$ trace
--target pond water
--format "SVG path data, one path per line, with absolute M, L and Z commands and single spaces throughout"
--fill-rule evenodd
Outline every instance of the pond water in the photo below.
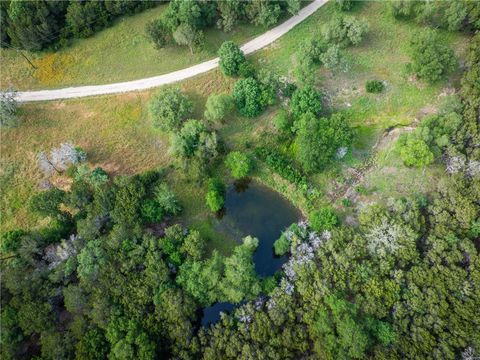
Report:
M 259 275 L 264 277 L 273 275 L 287 260 L 287 256 L 279 257 L 275 256 L 273 250 L 273 244 L 287 227 L 300 219 L 301 213 L 287 200 L 278 193 L 254 181 L 243 180 L 235 183 L 227 189 L 224 209 L 219 216 L 216 229 L 234 238 L 240 243 L 245 236 L 250 235 L 259 238 L 259 244 L 253 256 L 256 270 Z M 217 303 L 203 310 L 202 327 L 217 322 L 220 318 L 220 312 L 231 312 L 236 306 L 230 303 Z

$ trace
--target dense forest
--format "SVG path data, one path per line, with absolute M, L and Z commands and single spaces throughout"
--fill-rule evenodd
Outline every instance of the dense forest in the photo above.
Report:
M 110 177 L 101 167 L 92 168 L 85 162 L 89 154 L 69 142 L 37 155 L 38 165 L 47 178 L 59 174 L 69 179 L 68 190 L 48 185 L 29 199 L 28 210 L 46 221 L 34 229 L 14 229 L 1 235 L 1 359 L 336 359 L 475 359 L 480 353 L 480 34 L 470 35 L 479 27 L 480 6 L 473 2 L 441 2 L 429 9 L 429 2 L 392 2 L 393 13 L 404 21 L 416 21 L 469 34 L 469 46 L 457 93 L 437 113 L 427 116 L 413 131 L 400 136 L 397 146 L 404 165 L 422 168 L 435 161 L 442 164 L 446 174 L 430 194 L 411 192 L 408 196 L 390 199 L 387 205 L 366 204 L 347 225 L 330 207 L 308 209 L 308 217 L 286 229 L 274 245 L 275 254 L 290 256 L 279 272 L 270 277 L 258 277 L 252 258 L 259 240 L 249 235 L 227 255 L 207 250 L 206 241 L 199 232 L 176 221 L 183 207 L 166 180 L 171 167 L 129 176 Z M 224 166 L 234 180 L 245 178 L 259 162 L 307 196 L 314 196 L 308 178 L 342 159 L 350 150 L 355 133 L 343 113 L 326 110 L 323 94 L 314 87 L 314 72 L 318 66 L 343 71 L 349 66 L 344 57 L 345 48 L 359 44 L 368 32 L 367 22 L 348 16 L 332 19 L 318 38 L 304 39 L 295 66 L 296 84 L 263 69 L 257 69 L 233 42 L 225 42 L 218 51 L 220 71 L 226 76 L 237 78 L 231 94 L 215 94 L 206 99 L 204 121 L 193 119 L 193 102 L 178 88 L 160 89 L 149 101 L 147 112 L 153 126 L 170 135 L 170 152 L 176 160 L 175 167 L 195 184 L 207 184 L 205 203 L 213 213 L 224 207 L 225 185 L 216 175 L 219 166 Z M 1 41 L 35 51 L 59 41 L 56 36 L 88 36 L 101 27 L 90 27 L 90 14 L 102 14 L 101 28 L 119 15 L 139 11 L 154 3 L 122 1 L 63 2 L 0 2 L 7 27 Z M 286 12 L 298 12 L 300 1 L 175 1 L 169 3 L 168 16 L 152 23 L 148 30 L 159 46 L 173 39 L 194 39 L 183 30 L 198 32 L 211 25 L 229 30 L 236 21 L 249 20 L 269 27 Z M 246 152 L 229 150 L 214 128 L 234 109 L 245 118 L 255 118 L 278 100 L 287 105 L 273 118 L 276 134 Z M 429 28 L 411 40 L 412 57 L 407 71 L 425 82 L 435 82 L 456 70 L 458 65 L 452 50 L 439 39 L 436 31 Z M 210 327 L 201 327 L 201 310 L 219 301 L 241 304 Z M 16 101 L 11 97 L 2 99 L 2 119 L 15 124 Z M 377 79 L 366 83 L 366 92 L 382 92 L 385 84 Z M 286 143 L 295 146 L 295 158 L 289 158 L 277 148 Z M 351 1 L 337 1 L 342 12 L 358 5 Z

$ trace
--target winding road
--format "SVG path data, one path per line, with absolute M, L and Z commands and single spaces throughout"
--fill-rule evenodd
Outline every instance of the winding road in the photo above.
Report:
M 59 89 L 18 92 L 16 98 L 20 102 L 26 102 L 43 101 L 74 98 L 127 92 L 143 90 L 173 83 L 210 71 L 218 66 L 219 59 L 216 58 L 211 60 L 180 70 L 158 76 L 124 82 L 115 83 L 104 85 L 99 85 L 72 87 Z M 312 3 L 301 9 L 297 15 L 293 16 L 278 26 L 270 30 L 248 42 L 241 47 L 242 51 L 246 54 L 250 54 L 267 46 L 275 41 L 312 14 L 318 9 L 325 4 L 328 0 L 314 0 Z

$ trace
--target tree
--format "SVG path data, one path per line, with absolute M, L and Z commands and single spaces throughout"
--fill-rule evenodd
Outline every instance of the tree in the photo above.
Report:
M 67 27 L 74 37 L 81 38 L 85 38 L 90 36 L 100 29 L 106 26 L 109 21 L 108 14 L 102 2 L 88 0 L 83 2 L 77 1 L 70 2 L 66 12 L 65 22 Z
M 322 109 L 322 96 L 316 89 L 311 86 L 306 86 L 295 90 L 292 96 L 291 105 L 290 103 L 292 115 L 297 119 L 306 113 L 310 113 L 314 115 L 319 115 Z
M 278 22 L 281 14 L 281 8 L 279 4 L 275 2 L 266 0 L 252 0 L 247 3 L 245 7 L 245 11 L 248 18 L 256 25 L 260 25 L 266 27 L 273 25 Z
M 432 83 L 446 77 L 447 74 L 455 69 L 457 63 L 452 49 L 442 42 L 437 32 L 431 29 L 427 29 L 412 37 L 410 44 L 412 53 L 411 57 L 412 61 L 411 66 L 411 70 L 420 78 Z
M 16 91 L 12 90 L 8 90 L 6 91 L 0 91 L 0 128 L 5 127 L 16 127 L 18 124 L 18 119 L 17 114 L 18 110 L 16 98 Z
M 200 161 L 202 165 L 206 164 L 217 156 L 217 138 L 216 133 L 208 131 L 204 123 L 198 120 L 191 119 L 185 122 L 185 123 L 179 133 L 171 135 L 171 147 L 170 151 L 181 159 L 186 160 L 195 158 Z
M 309 221 L 311 226 L 313 230 L 320 232 L 327 230 L 331 230 L 338 225 L 339 221 L 338 216 L 332 208 L 328 207 L 324 207 L 312 212 L 309 217 Z
M 319 119 L 310 113 L 306 113 L 299 121 L 296 141 L 298 148 L 297 157 L 306 171 L 313 172 L 322 169 L 334 160 L 337 150 L 342 147 L 349 147 L 352 140 L 352 133 L 343 115 L 339 114 L 335 114 L 328 119 L 324 118 Z
M 225 165 L 230 169 L 232 176 L 236 179 L 245 178 L 249 173 L 251 171 L 252 165 L 250 158 L 245 154 L 238 151 L 234 151 L 229 153 L 225 161 Z
M 201 46 L 203 42 L 204 37 L 202 31 L 197 30 L 189 24 L 182 24 L 177 28 L 173 34 L 173 38 L 178 45 L 188 46 L 192 55 L 193 53 L 193 48 L 196 46 Z
M 65 2 L 29 1 L 25 2 L 21 1 L 10 1 L 8 11 L 8 23 L 7 32 L 13 45 L 27 50 L 38 51 L 53 43 L 59 36 L 60 31 L 63 26 L 65 10 L 69 3 Z
M 237 108 L 240 114 L 246 117 L 254 117 L 259 115 L 263 111 L 264 107 L 262 103 L 262 92 L 259 83 L 255 79 L 251 78 L 247 78 L 245 79 L 241 79 L 237 81 L 234 87 L 233 94 L 233 98 L 235 102 Z
M 200 235 L 199 231 L 195 230 L 190 230 L 188 234 L 185 238 L 181 247 L 181 251 L 190 258 L 194 260 L 199 260 L 203 257 L 205 250 L 205 242 Z
M 287 111 L 283 109 L 281 109 L 275 116 L 273 119 L 274 124 L 277 130 L 285 132 L 290 130 L 292 125 L 292 122 Z
M 183 122 L 193 111 L 193 104 L 186 95 L 181 92 L 179 88 L 167 88 L 161 90 L 155 94 L 149 102 L 148 107 L 149 113 L 154 125 L 164 131 L 172 131 L 180 128 Z
M 216 212 L 222 209 L 224 204 L 225 190 L 225 186 L 221 182 L 216 179 L 210 179 L 208 183 L 206 197 L 206 203 L 208 207 L 209 207 L 211 211 Z
M 292 15 L 297 15 L 301 7 L 301 1 L 299 0 L 287 0 L 287 11 Z
M 320 59 L 324 67 L 329 70 L 333 71 L 346 72 L 349 68 L 349 64 L 344 54 L 339 45 L 334 44 L 328 47 L 326 51 L 320 55 Z
M 171 36 L 170 31 L 165 24 L 164 20 L 160 18 L 161 19 L 154 19 L 147 23 L 145 30 L 147 36 L 154 45 L 154 47 L 158 50 L 164 47 L 169 43 Z
M 65 192 L 57 188 L 52 188 L 52 189 L 44 191 L 34 195 L 30 199 L 29 206 L 30 210 L 39 214 L 38 215 L 55 217 L 61 214 L 60 205 L 64 202 L 65 196 Z
M 232 111 L 234 106 L 233 99 L 227 94 L 213 94 L 208 97 L 205 107 L 204 115 L 206 119 L 213 122 L 217 122 L 221 121 Z
M 219 20 L 218 18 L 217 24 L 218 28 L 223 29 L 224 32 L 230 32 L 236 24 L 240 16 L 241 11 L 240 11 L 242 4 L 239 0 L 224 0 L 226 1 L 221 1 L 217 3 L 217 7 L 219 15 Z
M 221 300 L 222 294 L 220 289 L 220 285 L 223 277 L 224 260 L 215 249 L 210 258 L 203 261 L 187 261 L 180 267 L 178 275 L 176 279 L 177 283 L 189 294 L 203 306 L 208 306 L 217 301 Z
M 245 57 L 243 53 L 237 45 L 231 41 L 225 41 L 220 47 L 218 51 L 219 61 L 219 66 L 221 71 L 227 76 L 237 76 L 240 70 L 240 66 L 246 62 Z
M 406 166 L 423 167 L 428 165 L 433 162 L 434 156 L 425 142 L 412 136 L 401 136 L 399 139 L 400 156 Z
M 234 303 L 238 303 L 243 300 L 252 300 L 261 290 L 260 282 L 255 271 L 255 266 L 252 260 L 252 256 L 258 245 L 258 239 L 249 236 L 243 239 L 243 244 L 235 248 L 232 255 L 225 259 L 225 274 L 221 284 L 221 289 L 226 300 Z
M 349 16 L 337 16 L 322 28 L 322 33 L 326 41 L 330 43 L 337 44 L 343 47 L 359 44 L 368 30 L 368 23 L 363 19 L 359 19 Z

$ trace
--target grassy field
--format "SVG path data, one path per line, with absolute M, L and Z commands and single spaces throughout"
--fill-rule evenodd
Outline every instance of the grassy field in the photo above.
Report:
M 0 183 L 2 188 L 1 223 L 2 230 L 39 225 L 38 220 L 27 212 L 25 204 L 32 192 L 37 191 L 41 175 L 37 169 L 35 157 L 39 151 L 49 149 L 65 141 L 72 141 L 86 150 L 91 164 L 102 166 L 112 174 L 131 174 L 158 167 L 167 167 L 175 162 L 168 153 L 169 140 L 166 134 L 154 129 L 148 119 L 145 105 L 153 91 L 75 100 L 28 104 L 22 107 L 22 123 L 18 128 L 2 130 L 1 147 L 2 168 Z M 456 73 L 446 82 L 431 86 L 406 78 L 402 70 L 408 61 L 408 39 L 421 29 L 414 24 L 395 21 L 386 10 L 386 4 L 373 2 L 362 6 L 354 15 L 366 18 L 370 24 L 370 34 L 360 46 L 347 50 L 352 60 L 352 69 L 347 73 L 333 74 L 323 70 L 318 71 L 317 84 L 330 100 L 331 110 L 345 112 L 357 132 L 352 153 L 342 164 L 309 178 L 319 195 L 314 204 L 326 204 L 331 201 L 333 184 L 346 183 L 352 168 L 360 168 L 365 160 L 372 155 L 372 147 L 385 128 L 397 124 L 409 124 L 433 111 L 457 80 Z M 426 170 L 405 168 L 399 160 L 392 141 L 380 149 L 377 158 L 377 166 L 367 173 L 362 184 L 369 193 L 358 198 L 366 202 L 380 200 L 410 192 L 413 188 L 420 192 L 427 191 L 442 174 L 440 167 L 432 166 Z M 235 243 L 215 232 L 211 215 L 204 204 L 203 188 L 189 182 L 175 169 L 168 172 L 168 181 L 178 196 L 185 210 L 180 221 L 201 231 L 210 240 L 209 249 L 216 248 L 227 254 Z M 254 56 L 258 66 L 272 67 L 282 74 L 290 75 L 295 53 L 301 40 L 315 33 L 334 11 L 332 4 L 327 5 L 276 43 Z M 271 120 L 280 106 L 272 106 L 258 118 L 248 119 L 232 114 L 223 125 L 215 127 L 228 149 L 245 149 L 253 147 L 269 137 L 274 130 Z M 231 92 L 235 80 L 226 78 L 216 70 L 179 84 L 195 102 L 195 118 L 201 118 L 206 98 L 212 93 Z M 305 212 L 309 205 L 303 197 L 260 165 L 254 174 L 259 180 L 281 192 Z M 367 79 L 379 79 L 387 82 L 386 92 L 378 95 L 365 94 L 364 83 Z M 460 57 L 467 44 L 463 36 L 442 32 Z M 225 175 L 224 169 L 219 169 L 219 175 Z
M 187 48 L 173 45 L 157 51 L 145 36 L 145 26 L 151 20 L 159 17 L 168 5 L 162 5 L 157 7 L 129 17 L 124 17 L 116 21 L 114 25 L 86 39 L 77 39 L 73 41 L 72 45 L 57 52 L 26 53 L 38 69 L 32 69 L 28 63 L 17 51 L 8 49 L 0 49 L 0 62 L 2 66 L 0 73 L 0 80 L 1 88 L 12 86 L 20 90 L 51 88 L 66 86 L 110 83 L 120 81 L 124 81 L 159 75 L 184 68 L 214 57 L 221 43 L 230 39 L 240 44 L 245 42 L 266 30 L 263 26 L 239 25 L 232 32 L 228 33 L 212 28 L 205 31 L 205 45 L 203 49 L 191 55 Z

